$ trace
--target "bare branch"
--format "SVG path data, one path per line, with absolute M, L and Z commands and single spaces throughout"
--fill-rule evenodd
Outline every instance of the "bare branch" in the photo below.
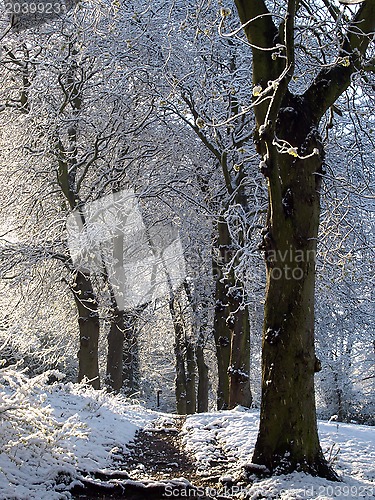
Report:
M 309 89 L 305 92 L 304 96 L 311 104 L 311 109 L 317 122 L 343 92 L 347 89 L 350 84 L 352 75 L 361 68 L 361 58 L 365 53 L 374 35 L 375 27 L 375 0 L 367 0 L 360 8 L 348 28 L 336 65 L 328 69 L 322 69 Z

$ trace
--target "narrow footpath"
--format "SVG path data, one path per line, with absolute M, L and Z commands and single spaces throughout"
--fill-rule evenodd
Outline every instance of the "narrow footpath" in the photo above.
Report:
M 186 417 L 174 416 L 169 419 L 155 422 L 153 427 L 138 431 L 133 441 L 127 445 L 130 453 L 119 458 L 115 469 L 99 471 L 89 475 L 83 473 L 79 482 L 71 491 L 74 499 L 85 500 L 103 500 L 112 499 L 143 500 L 152 499 L 157 500 L 191 498 L 225 500 L 232 498 L 215 493 L 224 485 L 218 481 L 225 473 L 228 462 L 225 457 L 217 463 L 213 463 L 204 473 L 198 472 L 194 459 L 183 450 L 181 430 Z

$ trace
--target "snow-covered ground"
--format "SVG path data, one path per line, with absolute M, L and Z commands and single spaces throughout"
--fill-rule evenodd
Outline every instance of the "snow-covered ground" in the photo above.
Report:
M 375 427 L 320 421 L 319 430 L 321 445 L 326 456 L 333 464 L 342 479 L 341 483 L 332 482 L 319 478 L 314 478 L 301 473 L 296 473 L 259 480 L 255 478 L 252 487 L 238 487 L 253 500 L 266 498 L 301 499 L 362 498 L 375 498 Z M 250 462 L 257 435 L 259 419 L 259 413 L 255 411 L 246 411 L 238 407 L 236 410 L 209 414 L 200 414 L 188 417 L 183 429 L 185 446 L 194 455 L 202 470 L 209 464 L 225 456 L 231 460 L 227 476 L 237 477 L 242 466 Z
M 137 429 L 148 426 L 156 419 L 164 420 L 167 416 L 131 404 L 122 398 L 113 396 L 79 385 L 57 382 L 47 386 L 47 375 L 30 379 L 15 369 L 1 369 L 0 377 L 0 499 L 27 499 L 48 500 L 68 498 L 67 486 L 76 477 L 77 471 L 93 471 L 103 469 L 115 468 L 116 459 L 126 448 L 126 443 L 132 440 Z M 375 498 L 375 428 L 331 422 L 319 422 L 322 448 L 334 462 L 335 469 L 342 477 L 343 483 L 334 483 L 297 473 L 255 481 L 246 491 L 252 499 L 273 498 L 292 499 Z M 258 422 L 258 412 L 237 410 L 189 416 L 183 428 L 183 441 L 188 451 L 194 455 L 201 471 L 211 464 L 227 458 L 228 476 L 236 476 L 243 465 L 249 463 L 256 437 Z M 239 493 L 245 493 L 245 487 L 241 485 Z M 232 498 L 236 496 L 233 489 Z
M 113 396 L 82 385 L 57 383 L 47 385 L 48 374 L 30 379 L 15 370 L 2 369 L 0 375 L 0 497 L 7 500 L 22 499 L 52 500 L 70 497 L 61 493 L 76 475 L 78 470 L 85 471 L 93 471 L 109 467 L 122 452 L 128 442 L 133 439 L 135 432 L 157 418 L 157 414 L 138 406 L 131 405 L 122 398 Z

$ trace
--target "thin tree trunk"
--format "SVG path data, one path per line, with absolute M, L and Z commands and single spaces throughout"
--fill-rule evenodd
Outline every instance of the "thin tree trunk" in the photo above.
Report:
M 177 413 L 181 415 L 186 415 L 187 411 L 187 405 L 186 382 L 186 375 L 184 357 L 183 347 L 181 339 L 182 330 L 177 324 L 175 327 L 175 364 L 176 368 L 175 389 L 176 405 Z
M 230 364 L 230 357 L 231 335 L 226 323 L 228 306 L 224 302 L 226 298 L 225 289 L 225 285 L 217 280 L 216 284 L 215 305 L 214 328 L 214 335 L 215 341 L 218 376 L 217 399 L 217 408 L 221 410 L 229 408 L 229 387 L 228 368 Z
M 132 313 L 123 313 L 124 334 L 122 356 L 123 354 L 123 389 L 126 395 L 132 395 L 139 390 L 139 354 L 138 349 L 137 326 L 137 319 L 139 311 L 137 310 Z
M 209 382 L 209 372 L 208 367 L 205 361 L 204 355 L 204 351 L 202 343 L 203 339 L 202 340 L 203 335 L 200 333 L 197 344 L 196 349 L 196 355 L 198 375 L 197 398 L 197 410 L 199 413 L 204 412 L 208 412 L 208 404 Z
M 188 340 L 186 342 L 186 405 L 186 414 L 194 414 L 196 411 L 196 361 L 194 344 Z
M 99 323 L 98 304 L 89 276 L 81 272 L 77 272 L 73 288 L 73 292 L 78 312 L 79 334 L 79 342 L 80 344 L 78 354 L 79 367 L 78 380 L 79 382 L 85 379 L 96 389 L 100 389 L 100 383 L 98 357 Z
M 196 339 L 195 346 L 191 344 L 187 351 L 187 387 L 188 401 L 192 401 L 194 395 L 194 405 L 187 407 L 187 412 L 191 414 L 195 413 L 198 407 L 198 412 L 208 412 L 208 393 L 209 389 L 208 368 L 205 362 L 204 355 L 204 329 L 202 326 L 202 317 L 199 316 L 199 312 L 197 306 L 197 302 L 193 297 L 190 287 L 186 279 L 183 284 L 185 292 L 195 318 L 193 325 L 194 333 L 192 337 Z M 196 368 L 198 372 L 198 382 L 196 388 Z M 190 374 L 193 374 L 193 379 L 191 379 Z M 197 397 L 195 399 L 195 393 Z
M 233 408 L 238 405 L 246 407 L 250 407 L 252 402 L 252 395 L 250 385 L 250 327 L 247 307 L 239 309 L 233 317 L 233 325 L 231 328 L 231 354 L 230 365 L 228 369 L 229 379 L 229 408 Z
M 125 329 L 124 320 L 124 314 L 122 311 L 116 310 L 111 322 L 108 337 L 107 371 L 106 374 L 107 384 L 112 390 L 116 392 L 120 391 L 123 385 L 123 356 L 124 334 Z
M 174 345 L 176 373 L 175 384 L 176 405 L 177 413 L 180 415 L 186 415 L 187 411 L 187 382 L 185 362 L 186 349 L 185 334 L 183 323 L 176 310 L 176 299 L 172 290 L 171 293 L 171 297 L 169 301 L 169 309 L 171 314 L 175 336 L 175 341 Z

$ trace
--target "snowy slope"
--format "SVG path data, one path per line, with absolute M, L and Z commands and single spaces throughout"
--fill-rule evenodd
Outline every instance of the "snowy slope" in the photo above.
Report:
M 102 391 L 96 391 L 82 385 L 56 383 L 52 385 L 46 385 L 47 375 L 30 379 L 16 371 L 3 369 L 0 374 L 0 499 L 47 499 L 68 498 L 54 491 L 63 491 L 75 476 L 78 469 L 82 471 L 92 471 L 108 467 L 129 441 L 133 439 L 136 430 L 156 418 L 155 414 L 138 406 L 129 405 L 123 398 L 109 395 Z

